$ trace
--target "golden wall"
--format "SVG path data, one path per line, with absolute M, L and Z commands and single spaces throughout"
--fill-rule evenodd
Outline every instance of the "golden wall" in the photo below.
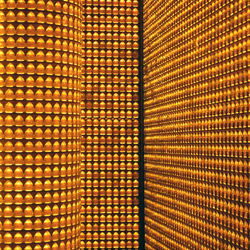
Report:
M 139 176 L 138 153 L 139 134 L 138 113 L 138 86 L 139 82 L 138 73 L 138 38 L 138 0 L 128 1 L 121 0 L 109 1 L 90 1 L 86 0 L 83 9 L 83 61 L 82 94 L 82 159 L 81 176 L 82 198 L 81 222 L 82 226 L 81 237 L 81 247 L 106 249 L 104 248 L 137 249 L 139 245 L 139 219 L 138 180 Z
M 159 0 L 145 0 L 143 5 L 144 25 L 144 98 L 145 174 L 145 227 L 146 249 L 249 249 L 249 186 L 250 180 L 249 149 L 249 100 L 250 88 L 248 84 L 247 25 L 247 0 L 220 0 L 210 1 L 185 0 L 171 1 Z
M 113 0 L 101 1 L 62 0 L 58 1 L 42 0 L 0 0 L 0 153 L 0 249 L 7 250 L 51 249 L 108 248 L 139 248 L 139 201 L 138 197 L 139 157 L 138 84 L 139 50 L 138 1 Z
M 0 250 L 113 249 L 143 249 L 145 244 L 146 249 L 249 249 L 250 178 L 249 145 L 249 100 L 247 30 L 248 6 L 246 0 L 69 0 L 0 0 Z M 144 218 L 145 222 L 145 243 L 144 238 Z M 143 40 L 143 52 L 140 44 Z

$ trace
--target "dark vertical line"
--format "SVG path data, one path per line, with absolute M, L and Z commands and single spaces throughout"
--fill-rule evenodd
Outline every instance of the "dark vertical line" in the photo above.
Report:
M 144 103 L 143 98 L 144 100 L 143 87 L 143 0 L 139 0 L 139 7 L 138 5 L 139 11 L 139 249 L 145 249 L 145 228 L 144 207 L 144 106 L 143 108 Z

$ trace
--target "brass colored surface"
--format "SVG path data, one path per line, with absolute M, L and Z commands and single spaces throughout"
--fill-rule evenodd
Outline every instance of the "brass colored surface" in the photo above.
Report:
M 143 5 L 144 25 L 144 108 L 145 112 L 144 123 L 145 149 L 145 226 L 146 249 L 249 249 L 249 204 L 250 200 L 249 129 L 249 99 L 250 89 L 248 81 L 247 26 L 248 9 L 247 1 L 222 0 L 208 1 L 187 0 L 181 1 L 145 0 Z
M 139 238 L 138 175 L 138 143 L 139 139 L 138 120 L 138 28 L 138 0 L 128 1 L 121 0 L 107 1 L 85 1 L 83 9 L 83 54 L 82 103 L 82 165 L 81 169 L 82 205 L 81 217 L 82 215 L 81 248 L 103 248 L 137 249 L 139 245 Z
M 74 249 L 79 249 L 80 243 L 80 133 L 81 48 L 81 29 L 82 23 L 81 1 L 75 0 L 47 1 L 39 0 L 0 0 L 0 167 L 0 249 L 5 250 Z

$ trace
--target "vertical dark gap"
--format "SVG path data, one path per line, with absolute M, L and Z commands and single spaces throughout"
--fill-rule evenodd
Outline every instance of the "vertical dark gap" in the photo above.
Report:
M 144 206 L 144 123 L 143 92 L 143 0 L 139 0 L 139 7 L 138 5 L 139 13 L 139 249 L 145 249 L 145 229 Z

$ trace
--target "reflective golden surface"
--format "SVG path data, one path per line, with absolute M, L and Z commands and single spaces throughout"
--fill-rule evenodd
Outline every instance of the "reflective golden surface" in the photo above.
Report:
M 183 1 L 145 0 L 144 5 L 144 94 L 145 124 L 145 213 L 146 249 L 153 249 L 249 249 L 249 174 L 250 170 L 249 159 L 249 100 L 247 40 L 247 1 L 220 0 L 212 1 Z
M 79 249 L 80 243 L 80 137 L 81 59 L 81 25 L 82 17 L 80 1 L 74 0 L 53 1 L 15 0 L 0 0 L 0 164 L 0 249 L 6 250 L 53 249 Z
M 139 237 L 138 174 L 138 144 L 139 140 L 138 119 L 138 85 L 139 81 L 138 74 L 138 1 L 122 1 L 85 1 L 84 7 L 83 38 L 82 119 L 82 169 L 81 174 L 82 200 L 82 208 L 81 213 L 82 219 L 81 248 L 106 248 L 135 249 L 139 247 Z

